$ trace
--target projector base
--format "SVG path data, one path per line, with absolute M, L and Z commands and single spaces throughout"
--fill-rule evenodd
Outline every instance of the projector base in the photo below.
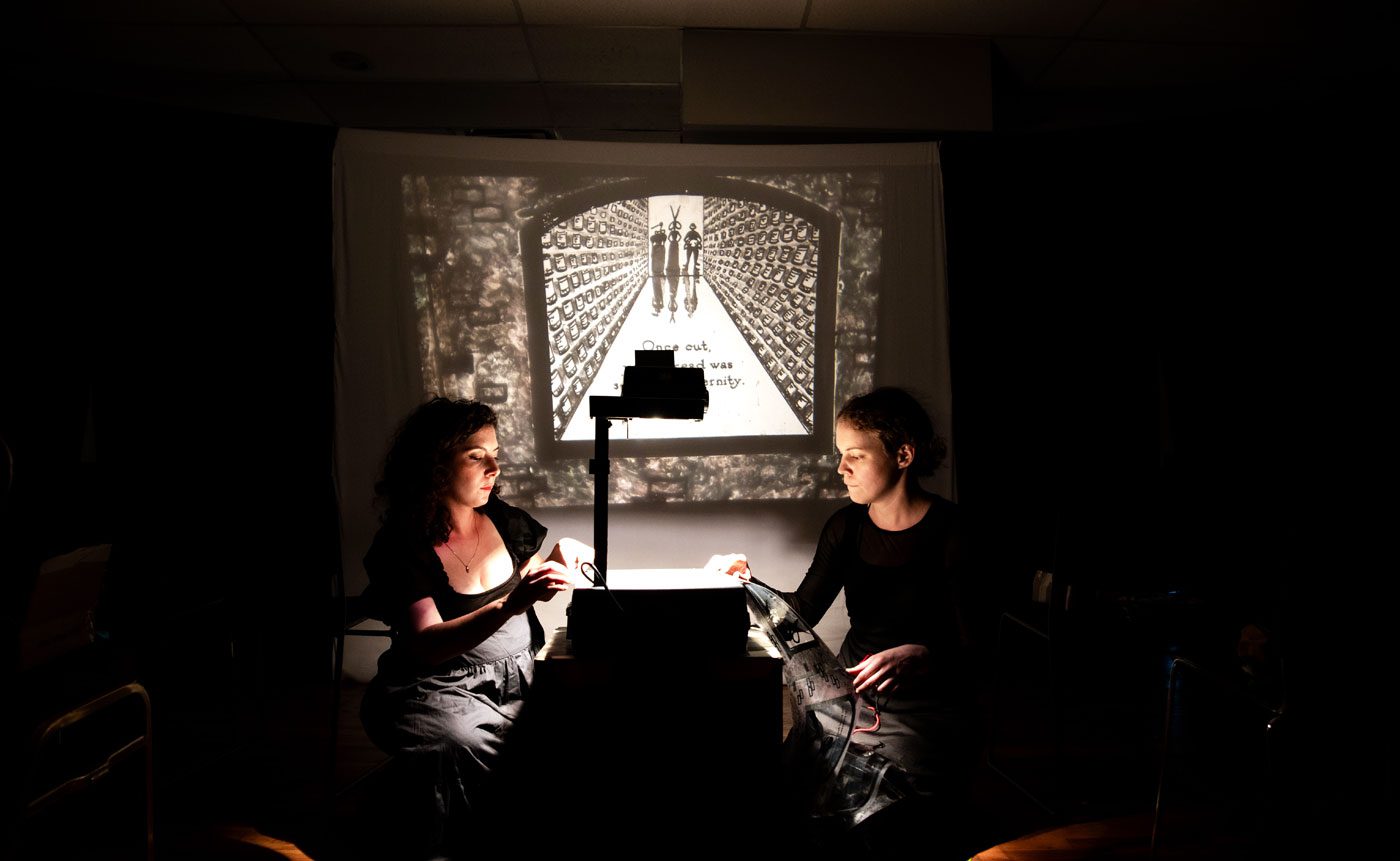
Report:
M 659 657 L 676 655 L 726 657 L 745 655 L 750 622 L 744 592 L 736 583 L 736 588 L 675 588 L 667 589 L 612 586 L 610 595 L 601 586 L 575 590 L 568 611 L 568 636 L 573 655 L 590 656 L 627 653 L 634 656 L 654 649 Z

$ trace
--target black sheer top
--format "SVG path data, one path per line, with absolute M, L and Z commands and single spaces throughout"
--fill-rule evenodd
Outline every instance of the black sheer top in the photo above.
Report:
M 958 506 L 936 495 L 926 515 L 910 529 L 891 532 L 879 528 L 869 519 L 867 506 L 852 503 L 834 514 L 823 529 L 811 567 L 789 601 L 808 625 L 816 625 L 844 586 L 851 626 L 839 658 L 849 667 L 870 654 L 904 644 L 922 644 L 928 648 L 931 666 L 945 671 L 934 675 L 947 680 L 947 671 L 963 672 L 968 642 L 958 580 L 962 574 Z
M 464 594 L 453 590 L 440 560 L 427 539 L 413 535 L 400 524 L 386 523 L 378 532 L 363 561 L 371 582 L 365 594 L 374 616 L 396 630 L 405 626 L 409 606 L 425 597 L 432 597 L 443 620 L 447 621 L 470 613 L 514 589 L 520 583 L 519 570 L 542 546 L 547 530 L 529 514 L 504 502 L 494 494 L 481 511 L 486 514 L 501 537 L 512 561 L 514 572 L 506 582 L 482 593 Z

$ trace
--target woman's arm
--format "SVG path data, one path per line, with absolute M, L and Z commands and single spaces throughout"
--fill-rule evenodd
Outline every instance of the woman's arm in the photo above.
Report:
M 566 537 L 561 539 L 554 547 L 547 559 L 560 565 L 570 574 L 577 571 L 582 564 L 594 562 L 595 556 L 594 548 L 578 540 Z
M 843 521 L 843 511 L 829 519 L 821 533 L 811 566 L 795 592 L 780 594 L 808 625 L 815 627 L 840 591 L 843 585 L 842 571 L 837 559 L 845 529 L 851 527 Z M 734 576 L 746 582 L 752 579 L 746 556 L 742 554 L 714 554 L 704 565 L 705 570 Z
M 435 602 L 431 597 L 422 598 L 409 606 L 403 638 L 411 654 L 427 664 L 436 665 L 477 646 L 498 630 L 512 617 L 524 612 L 536 602 L 550 601 L 558 592 L 567 590 L 571 581 L 567 570 L 557 562 L 540 559 L 537 554 L 522 567 L 520 583 L 510 593 L 470 613 L 446 622 L 442 620 Z
M 847 518 L 847 509 L 841 509 L 828 520 L 821 533 L 811 565 L 795 592 L 783 594 L 784 599 L 791 604 L 803 621 L 814 628 L 820 621 L 844 585 L 844 574 L 841 547 L 847 530 L 852 528 Z

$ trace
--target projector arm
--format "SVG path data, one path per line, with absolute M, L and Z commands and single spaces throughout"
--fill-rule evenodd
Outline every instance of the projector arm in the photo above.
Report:
M 609 453 L 609 429 L 611 424 L 606 414 L 599 414 L 595 417 L 595 439 L 594 458 L 590 460 L 589 471 L 595 476 L 594 487 L 594 519 L 593 540 L 595 553 L 594 564 L 602 586 L 606 581 L 608 544 L 607 521 L 610 464 Z

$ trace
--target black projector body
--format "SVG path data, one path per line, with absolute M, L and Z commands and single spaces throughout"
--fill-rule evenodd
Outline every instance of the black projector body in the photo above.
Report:
M 734 577 L 688 569 L 642 571 L 615 571 L 608 577 L 609 591 L 599 586 L 575 589 L 568 612 L 568 636 L 572 653 L 577 656 L 612 655 L 644 655 L 653 652 L 660 656 L 732 657 L 745 655 L 750 625 L 745 590 Z

